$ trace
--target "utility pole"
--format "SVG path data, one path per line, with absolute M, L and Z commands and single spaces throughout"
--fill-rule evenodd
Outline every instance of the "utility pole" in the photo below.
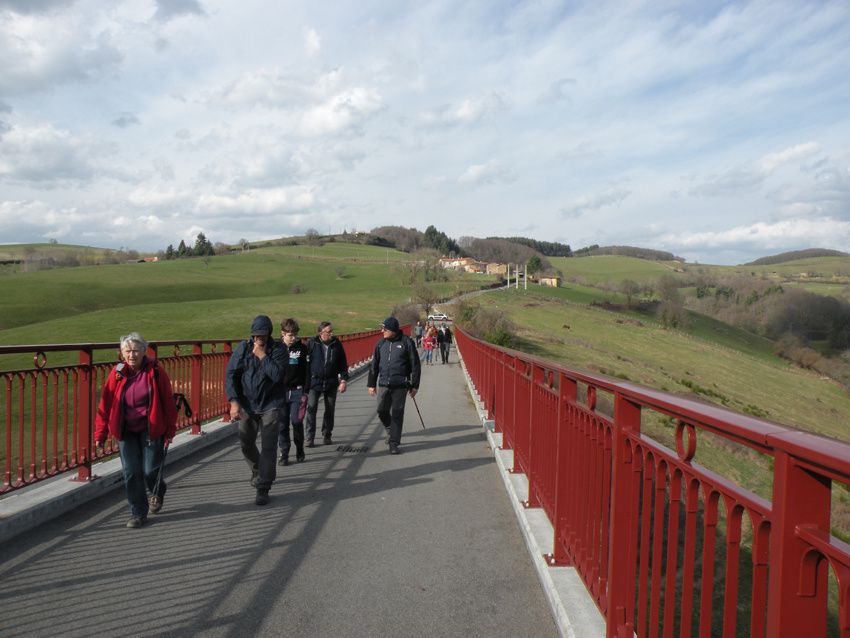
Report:
M 524 266 L 524 290 L 527 290 L 528 277 L 527 266 L 527 262 Z

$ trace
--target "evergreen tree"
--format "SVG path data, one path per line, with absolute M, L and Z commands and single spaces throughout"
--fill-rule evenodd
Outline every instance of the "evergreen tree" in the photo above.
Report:
M 178 257 L 183 257 L 188 256 L 190 252 L 188 248 L 185 243 L 185 241 L 181 239 L 179 246 L 177 251 Z
M 166 260 L 170 260 L 175 258 L 175 252 L 172 244 L 169 244 L 165 252 L 165 258 Z

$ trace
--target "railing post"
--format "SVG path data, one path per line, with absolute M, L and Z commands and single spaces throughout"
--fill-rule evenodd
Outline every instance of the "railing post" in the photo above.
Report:
M 631 554 L 631 537 L 634 532 L 635 519 L 634 512 L 636 504 L 632 502 L 633 462 L 632 451 L 627 442 L 627 433 L 640 433 L 641 407 L 617 393 L 615 397 L 614 414 L 614 432 L 610 510 L 610 528 L 608 554 L 608 581 L 606 627 L 606 637 L 633 636 L 633 609 L 634 601 L 629 598 L 633 589 L 635 574 L 634 558 Z
M 815 474 L 800 466 L 792 455 L 777 448 L 774 461 L 773 518 L 774 528 L 771 533 L 767 625 L 767 635 L 779 638 L 789 638 L 797 636 L 825 636 L 827 612 L 827 561 L 820 559 L 818 568 L 813 572 L 813 581 L 805 582 L 801 575 L 802 566 L 811 548 L 795 533 L 802 526 L 815 527 L 819 530 L 829 532 L 831 482 L 828 478 Z
M 203 396 L 203 348 L 201 343 L 194 343 L 193 348 L 192 370 L 190 400 L 190 406 L 192 410 L 192 434 L 201 434 L 201 418 L 202 414 L 201 409 L 203 404 L 202 400 Z
M 224 345 L 224 353 L 228 355 L 228 359 L 224 366 L 226 375 L 226 369 L 233 352 L 233 346 L 232 342 L 227 341 Z M 222 418 L 223 422 L 227 423 L 231 421 L 230 415 L 229 404 L 225 409 L 224 417 Z M 226 397 L 219 397 L 224 399 L 226 404 Z M 222 388 L 223 392 L 224 390 L 223 386 Z
M 93 356 L 93 349 L 89 347 L 79 350 L 79 361 L 80 365 L 77 388 L 77 439 L 76 443 L 78 464 L 77 481 L 89 481 L 92 477 L 91 469 L 92 459 L 90 448 L 92 442 L 94 413 L 92 402 L 94 379 Z

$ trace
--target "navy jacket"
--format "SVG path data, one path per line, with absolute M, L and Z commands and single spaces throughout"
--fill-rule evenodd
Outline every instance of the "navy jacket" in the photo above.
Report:
M 241 342 L 231 356 L 225 375 L 225 390 L 229 401 L 237 401 L 244 410 L 252 414 L 258 414 L 272 409 L 284 407 L 286 394 L 284 379 L 288 365 L 288 352 L 284 344 L 269 338 L 267 356 L 261 361 L 253 355 L 253 338 Z
M 398 334 L 391 340 L 381 338 L 376 345 L 370 366 L 367 385 L 370 388 L 378 386 L 396 388 L 405 387 L 418 389 L 420 381 L 421 368 L 419 356 L 415 343 L 411 338 L 403 334 Z
M 348 380 L 348 365 L 344 347 L 337 337 L 333 337 L 328 344 L 327 357 L 325 357 L 324 347 L 318 335 L 308 340 L 307 344 L 308 358 L 310 365 L 310 389 L 322 392 L 337 388 L 340 380 Z

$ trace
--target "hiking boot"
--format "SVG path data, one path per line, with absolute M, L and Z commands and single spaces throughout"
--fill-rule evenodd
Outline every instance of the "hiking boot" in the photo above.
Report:
M 125 527 L 135 529 L 142 527 L 146 521 L 146 516 L 132 516 L 128 521 Z
M 323 444 L 326 445 L 331 445 L 332 441 L 331 434 L 325 434 L 323 438 Z
M 314 438 L 312 437 L 307 438 L 306 447 L 311 448 L 315 447 Z
M 397 455 L 401 453 L 400 448 L 399 450 L 398 444 L 393 443 L 389 443 L 389 453 L 393 455 Z
M 256 505 L 261 506 L 268 504 L 270 500 L 269 495 L 269 490 L 264 490 L 258 489 L 256 494 L 255 503 Z
M 150 513 L 155 514 L 159 513 L 163 507 L 164 496 L 151 495 L 149 498 L 149 509 Z
M 289 461 L 287 456 L 281 455 L 279 461 L 279 465 L 285 466 L 289 466 Z

